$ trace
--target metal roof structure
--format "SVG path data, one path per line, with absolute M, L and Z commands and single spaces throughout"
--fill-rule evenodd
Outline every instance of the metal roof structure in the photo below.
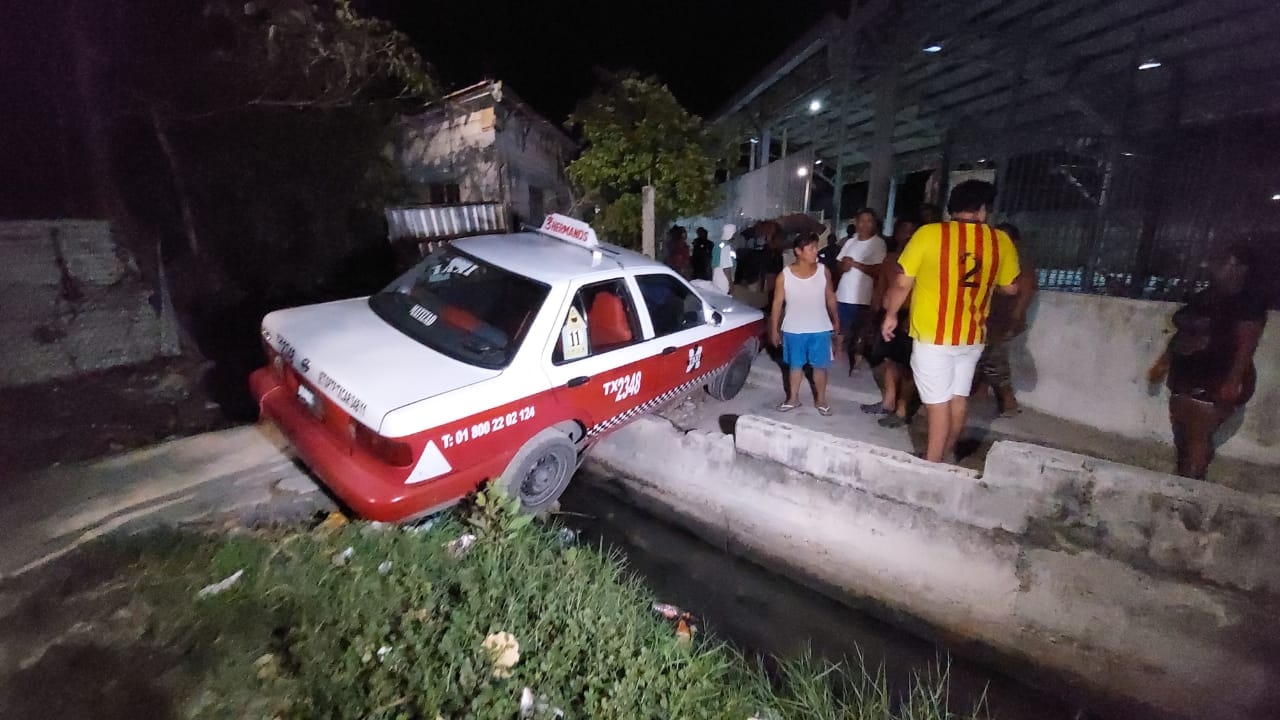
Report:
M 906 170 L 936 165 L 942 154 L 984 156 L 997 152 L 1030 151 L 1082 136 L 1133 137 L 1174 127 L 1204 125 L 1222 118 L 1280 113 L 1280 1 L 1261 0 L 854 0 L 848 19 L 828 15 L 743 88 L 717 113 L 716 121 L 737 123 L 756 135 L 770 130 L 775 141 L 784 134 L 791 149 L 809 148 L 834 171 L 837 162 L 855 177 L 865 173 L 880 138 L 889 137 L 896 167 Z

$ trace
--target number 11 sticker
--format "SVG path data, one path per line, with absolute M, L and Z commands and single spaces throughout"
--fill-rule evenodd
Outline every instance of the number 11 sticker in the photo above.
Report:
M 567 320 L 562 332 L 561 340 L 563 349 L 563 358 L 568 361 L 588 356 L 589 348 L 586 323 L 576 307 L 570 307 Z

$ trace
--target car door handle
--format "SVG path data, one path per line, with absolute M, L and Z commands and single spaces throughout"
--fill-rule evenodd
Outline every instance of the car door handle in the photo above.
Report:
M 590 376 L 579 376 L 569 380 L 566 384 L 566 387 L 571 388 L 580 386 L 586 383 L 590 380 Z
M 667 355 L 675 352 L 678 348 L 675 346 L 670 346 L 662 349 L 662 355 Z

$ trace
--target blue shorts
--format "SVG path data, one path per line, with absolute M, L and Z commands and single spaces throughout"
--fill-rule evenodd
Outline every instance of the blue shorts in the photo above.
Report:
M 837 302 L 837 313 L 841 331 L 846 339 L 853 338 L 858 331 L 858 323 L 863 319 L 864 315 L 869 309 L 868 305 Z
M 784 364 L 797 371 L 807 364 L 818 370 L 827 369 L 832 363 L 831 331 L 811 333 L 782 333 L 782 351 Z

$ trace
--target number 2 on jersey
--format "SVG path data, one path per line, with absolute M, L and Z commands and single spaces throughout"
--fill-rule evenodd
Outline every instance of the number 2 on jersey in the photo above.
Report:
M 974 253 L 967 252 L 962 254 L 960 258 L 961 270 L 964 271 L 960 283 L 961 287 L 972 288 L 979 288 L 981 283 L 982 257 Z

